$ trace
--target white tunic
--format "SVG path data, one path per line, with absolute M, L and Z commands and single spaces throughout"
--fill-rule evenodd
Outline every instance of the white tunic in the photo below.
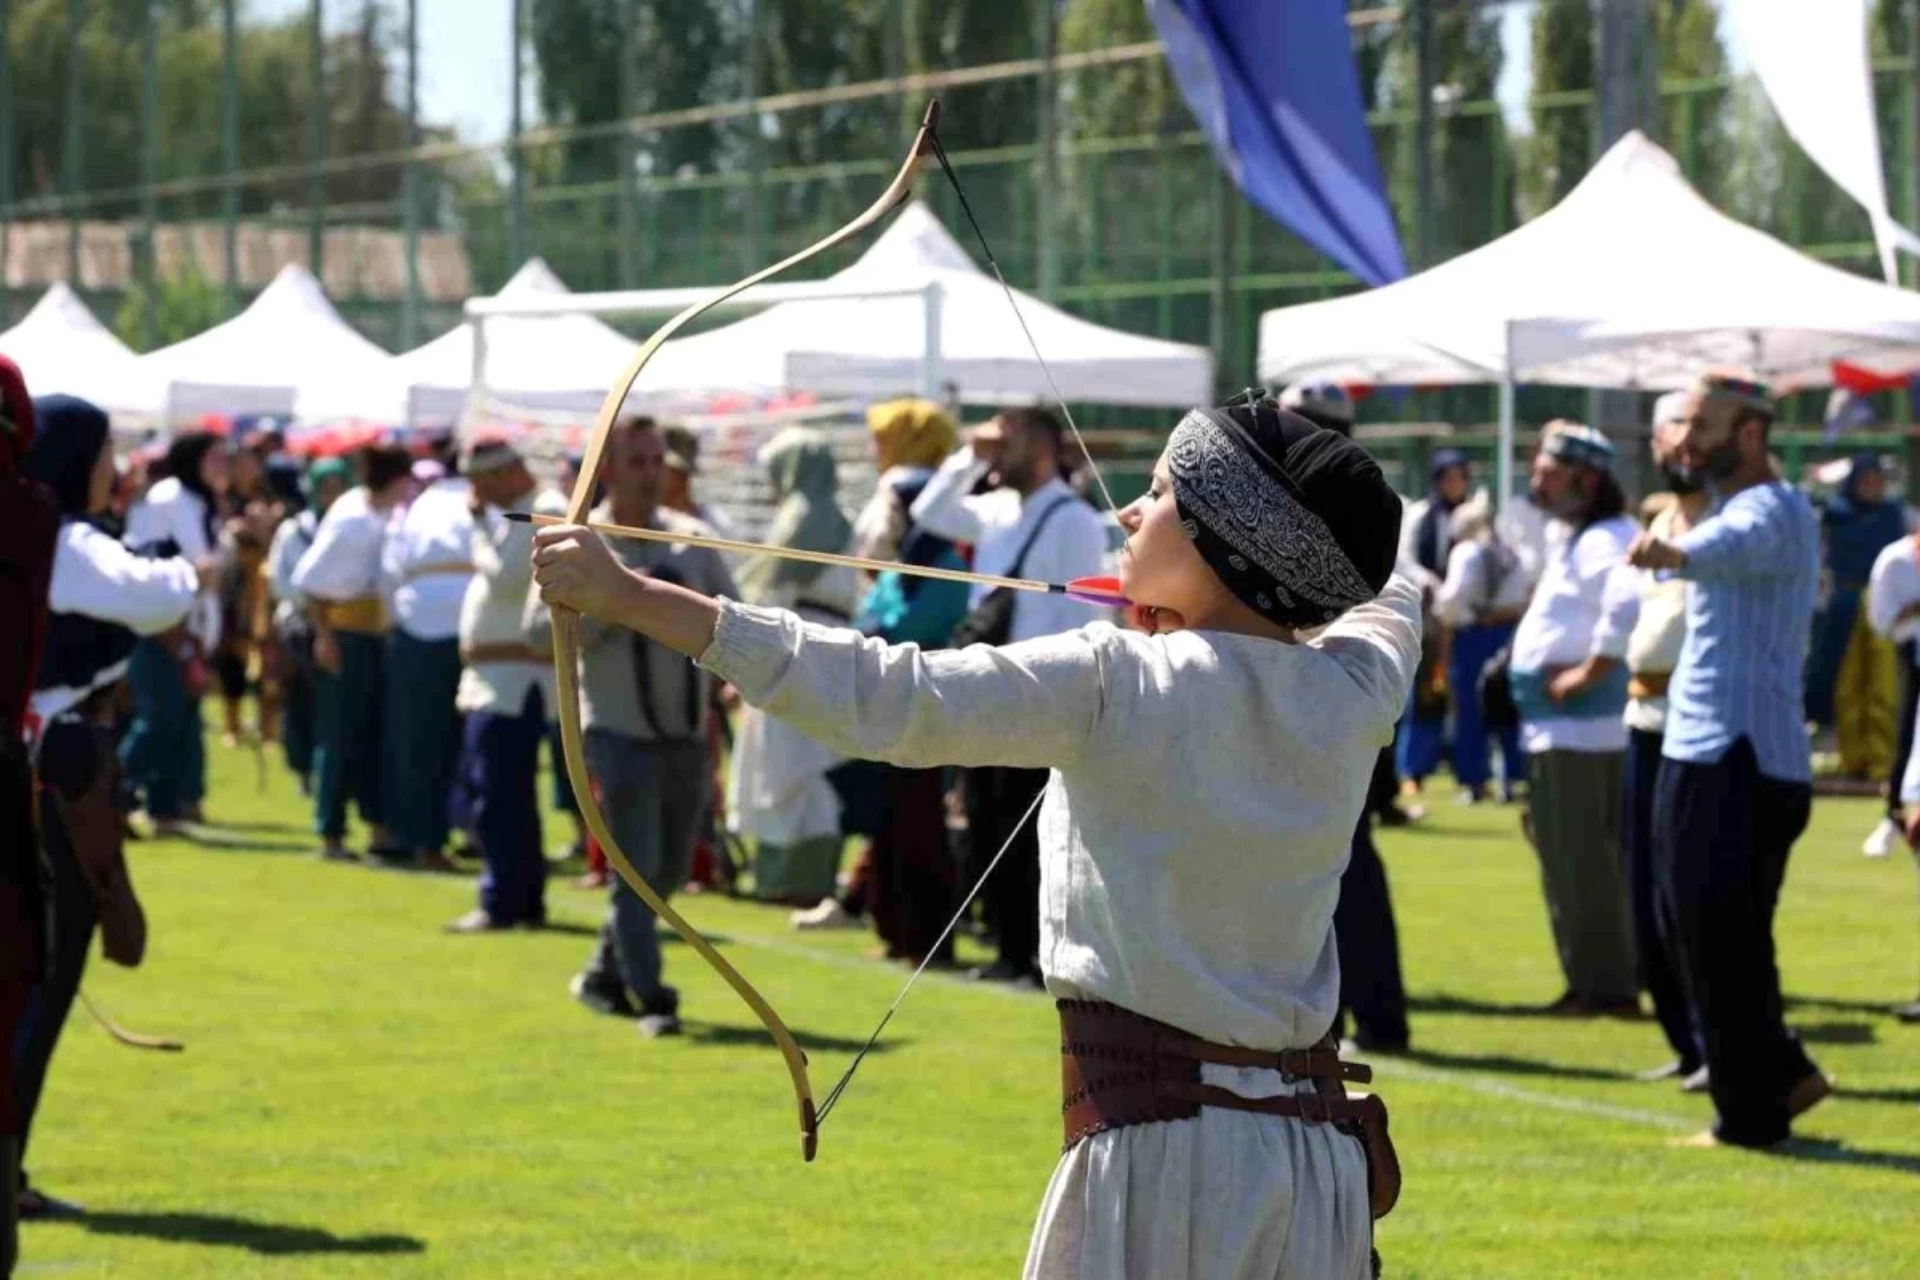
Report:
M 1511 667 L 1516 672 L 1534 672 L 1578 664 L 1595 655 L 1623 660 L 1639 606 L 1639 574 L 1625 563 L 1625 554 L 1639 528 L 1631 519 L 1621 516 L 1593 523 L 1576 536 L 1572 524 L 1558 519 L 1549 524 L 1542 574 L 1527 611 L 1518 625 L 1512 645 Z M 1522 723 L 1522 746 L 1529 754 L 1557 750 L 1616 752 L 1626 750 L 1627 728 L 1619 717 L 1552 716 Z
M 526 660 L 465 660 L 455 704 L 463 712 L 487 711 L 505 715 L 521 714 L 531 688 L 541 689 L 543 713 L 550 721 L 558 715 L 550 651 L 528 644 L 523 623 L 532 581 L 531 557 L 536 525 L 505 520 L 499 511 L 490 509 L 471 529 L 471 555 L 476 572 L 467 585 L 459 619 L 459 634 L 463 657 L 477 650 L 499 653 L 518 646 L 528 650 Z M 567 499 L 553 490 L 533 490 L 511 505 L 509 511 L 565 516 Z
M 155 636 L 180 623 L 194 603 L 198 588 L 197 572 L 185 558 L 158 559 L 141 556 L 84 521 L 69 521 L 59 531 L 49 588 L 48 608 L 51 614 L 74 614 L 118 624 L 141 636 Z M 31 698 L 32 711 L 45 722 L 83 700 L 92 692 L 126 675 L 125 660 L 89 674 L 86 686 L 65 685 L 35 690 Z
M 179 547 L 179 555 L 196 566 L 222 554 L 217 539 L 209 535 L 207 528 L 207 502 L 172 476 L 156 482 L 142 499 L 129 508 L 123 540 L 129 547 L 140 548 L 170 539 Z M 212 578 L 202 582 L 200 595 L 186 620 L 188 630 L 208 652 L 218 645 L 221 637 L 221 609 Z
M 1009 574 L 1038 519 L 1064 500 L 1066 505 L 1052 514 L 1020 564 L 1019 576 L 1061 582 L 1101 573 L 1106 553 L 1106 532 L 1098 513 L 1057 477 L 1025 497 L 1007 487 L 976 495 L 970 492 L 988 470 L 967 445 L 948 458 L 927 483 L 911 509 L 911 521 L 935 535 L 974 546 L 973 569 L 985 574 Z M 1089 607 L 1062 595 L 1021 592 L 1015 597 L 1009 639 L 1019 641 L 1064 632 L 1087 624 Z M 975 585 L 971 601 L 977 606 L 989 589 Z
M 394 625 L 416 639 L 442 642 L 457 637 L 466 590 L 473 576 L 472 549 L 474 522 L 468 505 L 472 491 L 469 481 L 458 477 L 439 480 L 426 487 L 388 527 L 383 554 L 382 574 L 390 597 Z
M 702 663 L 748 699 L 843 752 L 917 767 L 948 763 L 1053 768 L 1040 814 L 1042 967 L 1052 995 L 1103 999 L 1214 1041 L 1271 1049 L 1310 1046 L 1330 1028 L 1339 998 L 1331 914 L 1377 751 L 1388 742 L 1409 690 L 1420 644 L 1418 591 L 1396 576 L 1376 602 L 1352 610 L 1308 643 L 1293 645 L 1233 634 L 1185 632 L 1152 637 L 1100 624 L 1022 644 L 926 654 L 799 621 L 794 615 L 726 603 Z M 1364 1163 L 1357 1142 L 1327 1127 L 1251 1113 L 1208 1111 L 1196 1120 L 1122 1128 L 1081 1142 L 1058 1164 L 1032 1243 L 1027 1274 L 1042 1277 L 1268 1277 L 1343 1280 L 1367 1275 L 1370 1232 Z M 1208 1070 L 1209 1079 L 1252 1095 L 1278 1090 L 1277 1073 Z
M 1920 538 L 1909 536 L 1890 544 L 1879 553 L 1871 570 L 1866 603 L 1867 620 L 1874 631 L 1899 645 L 1920 637 L 1920 614 L 1902 616 L 1908 610 L 1920 605 Z
M 319 524 L 313 543 L 301 556 L 292 573 L 291 586 L 299 595 L 330 602 L 340 602 L 373 596 L 380 592 L 383 544 L 390 514 L 373 509 L 367 489 L 359 486 L 338 497 Z

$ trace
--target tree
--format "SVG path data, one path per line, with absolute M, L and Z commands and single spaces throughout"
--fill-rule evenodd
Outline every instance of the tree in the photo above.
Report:
M 1531 34 L 1532 74 L 1530 113 L 1533 135 L 1522 153 L 1522 191 L 1529 213 L 1537 213 L 1557 203 L 1577 182 L 1591 164 L 1594 130 L 1592 105 L 1561 102 L 1557 96 L 1576 91 L 1591 91 L 1594 86 L 1594 24 L 1589 0 L 1542 0 L 1534 14 Z
M 1711 201 L 1722 202 L 1733 160 L 1730 124 L 1732 92 L 1729 87 L 1709 87 L 1696 82 L 1720 80 L 1727 75 L 1726 53 L 1719 34 L 1718 11 L 1708 0 L 1661 0 L 1653 13 L 1662 83 L 1693 82 L 1698 86 L 1661 94 L 1658 123 L 1660 141 L 1680 160 L 1690 181 Z
M 112 326 L 121 339 L 136 350 L 152 350 L 204 332 L 226 317 L 224 291 L 210 280 L 198 265 L 189 261 L 175 278 L 157 281 L 154 287 L 156 297 L 155 330 L 149 343 L 147 331 L 147 286 L 139 280 L 130 281 Z

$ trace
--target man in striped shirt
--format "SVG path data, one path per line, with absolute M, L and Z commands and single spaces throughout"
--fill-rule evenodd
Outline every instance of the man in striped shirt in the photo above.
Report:
M 1792 1118 L 1821 1100 L 1832 1088 L 1784 1024 L 1772 922 L 1791 846 L 1807 825 L 1811 802 L 1809 745 L 1802 718 L 1803 674 L 1818 576 L 1819 526 L 1808 501 L 1774 473 L 1767 451 L 1773 404 L 1766 388 L 1752 382 L 1709 375 L 1693 391 L 1680 458 L 1709 482 L 1717 504 L 1712 515 L 1672 541 L 1643 532 L 1629 551 L 1630 562 L 1687 580 L 1686 639 L 1671 682 L 1666 733 L 1655 795 L 1655 872 L 1662 931 L 1700 1016 L 1717 1122 L 1689 1143 L 1768 1146 L 1788 1138 Z

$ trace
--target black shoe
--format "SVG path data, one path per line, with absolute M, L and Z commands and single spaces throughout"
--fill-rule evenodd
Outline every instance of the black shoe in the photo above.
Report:
M 1635 1079 L 1642 1082 L 1657 1082 L 1673 1079 L 1683 1079 L 1690 1076 L 1699 1068 L 1680 1059 L 1676 1059 L 1655 1067 L 1636 1073 Z
M 968 977 L 974 980 L 1004 983 L 1019 989 L 1035 990 L 1040 988 L 1039 977 L 1031 968 L 1017 965 L 1003 958 L 988 966 L 974 968 L 968 971 Z
M 1895 1007 L 1892 1011 L 1900 1021 L 1912 1024 L 1920 1024 L 1920 999 L 1911 1003 Z
M 1408 814 L 1403 811 L 1395 804 L 1389 804 L 1376 811 L 1376 818 L 1379 826 L 1386 828 L 1398 828 L 1410 825 L 1412 821 Z
M 77 1203 L 60 1200 L 36 1189 L 22 1186 L 17 1195 L 17 1216 L 19 1221 L 75 1220 L 86 1217 L 86 1209 Z
M 682 1029 L 677 1013 L 679 1005 L 679 994 L 675 988 L 663 985 L 657 993 L 642 1003 L 639 1010 L 638 1024 L 641 1034 L 649 1039 L 680 1034 Z
M 641 1011 L 634 1003 L 622 983 L 579 973 L 570 981 L 569 990 L 575 999 L 591 1010 L 609 1016 L 637 1018 Z

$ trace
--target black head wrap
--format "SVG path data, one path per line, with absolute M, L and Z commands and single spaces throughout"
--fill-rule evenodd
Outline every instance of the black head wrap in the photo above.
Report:
M 219 442 L 219 438 L 207 432 L 190 432 L 176 436 L 167 449 L 164 462 L 166 474 L 178 480 L 182 487 L 199 498 L 203 505 L 203 528 L 210 542 L 217 536 L 215 518 L 219 507 L 218 500 L 202 476 L 201 470 L 205 457 Z
M 33 406 L 38 428 L 29 452 L 28 471 L 52 490 L 63 517 L 83 517 L 87 514 L 92 475 L 102 450 L 107 446 L 109 423 L 105 413 L 89 402 L 67 395 L 37 397 Z
M 1316 627 L 1375 597 L 1391 575 L 1397 552 L 1402 504 L 1374 460 L 1355 442 L 1263 400 L 1189 412 L 1172 434 L 1168 455 L 1174 495 L 1184 529 L 1211 569 L 1236 597 L 1273 622 L 1292 627 Z

